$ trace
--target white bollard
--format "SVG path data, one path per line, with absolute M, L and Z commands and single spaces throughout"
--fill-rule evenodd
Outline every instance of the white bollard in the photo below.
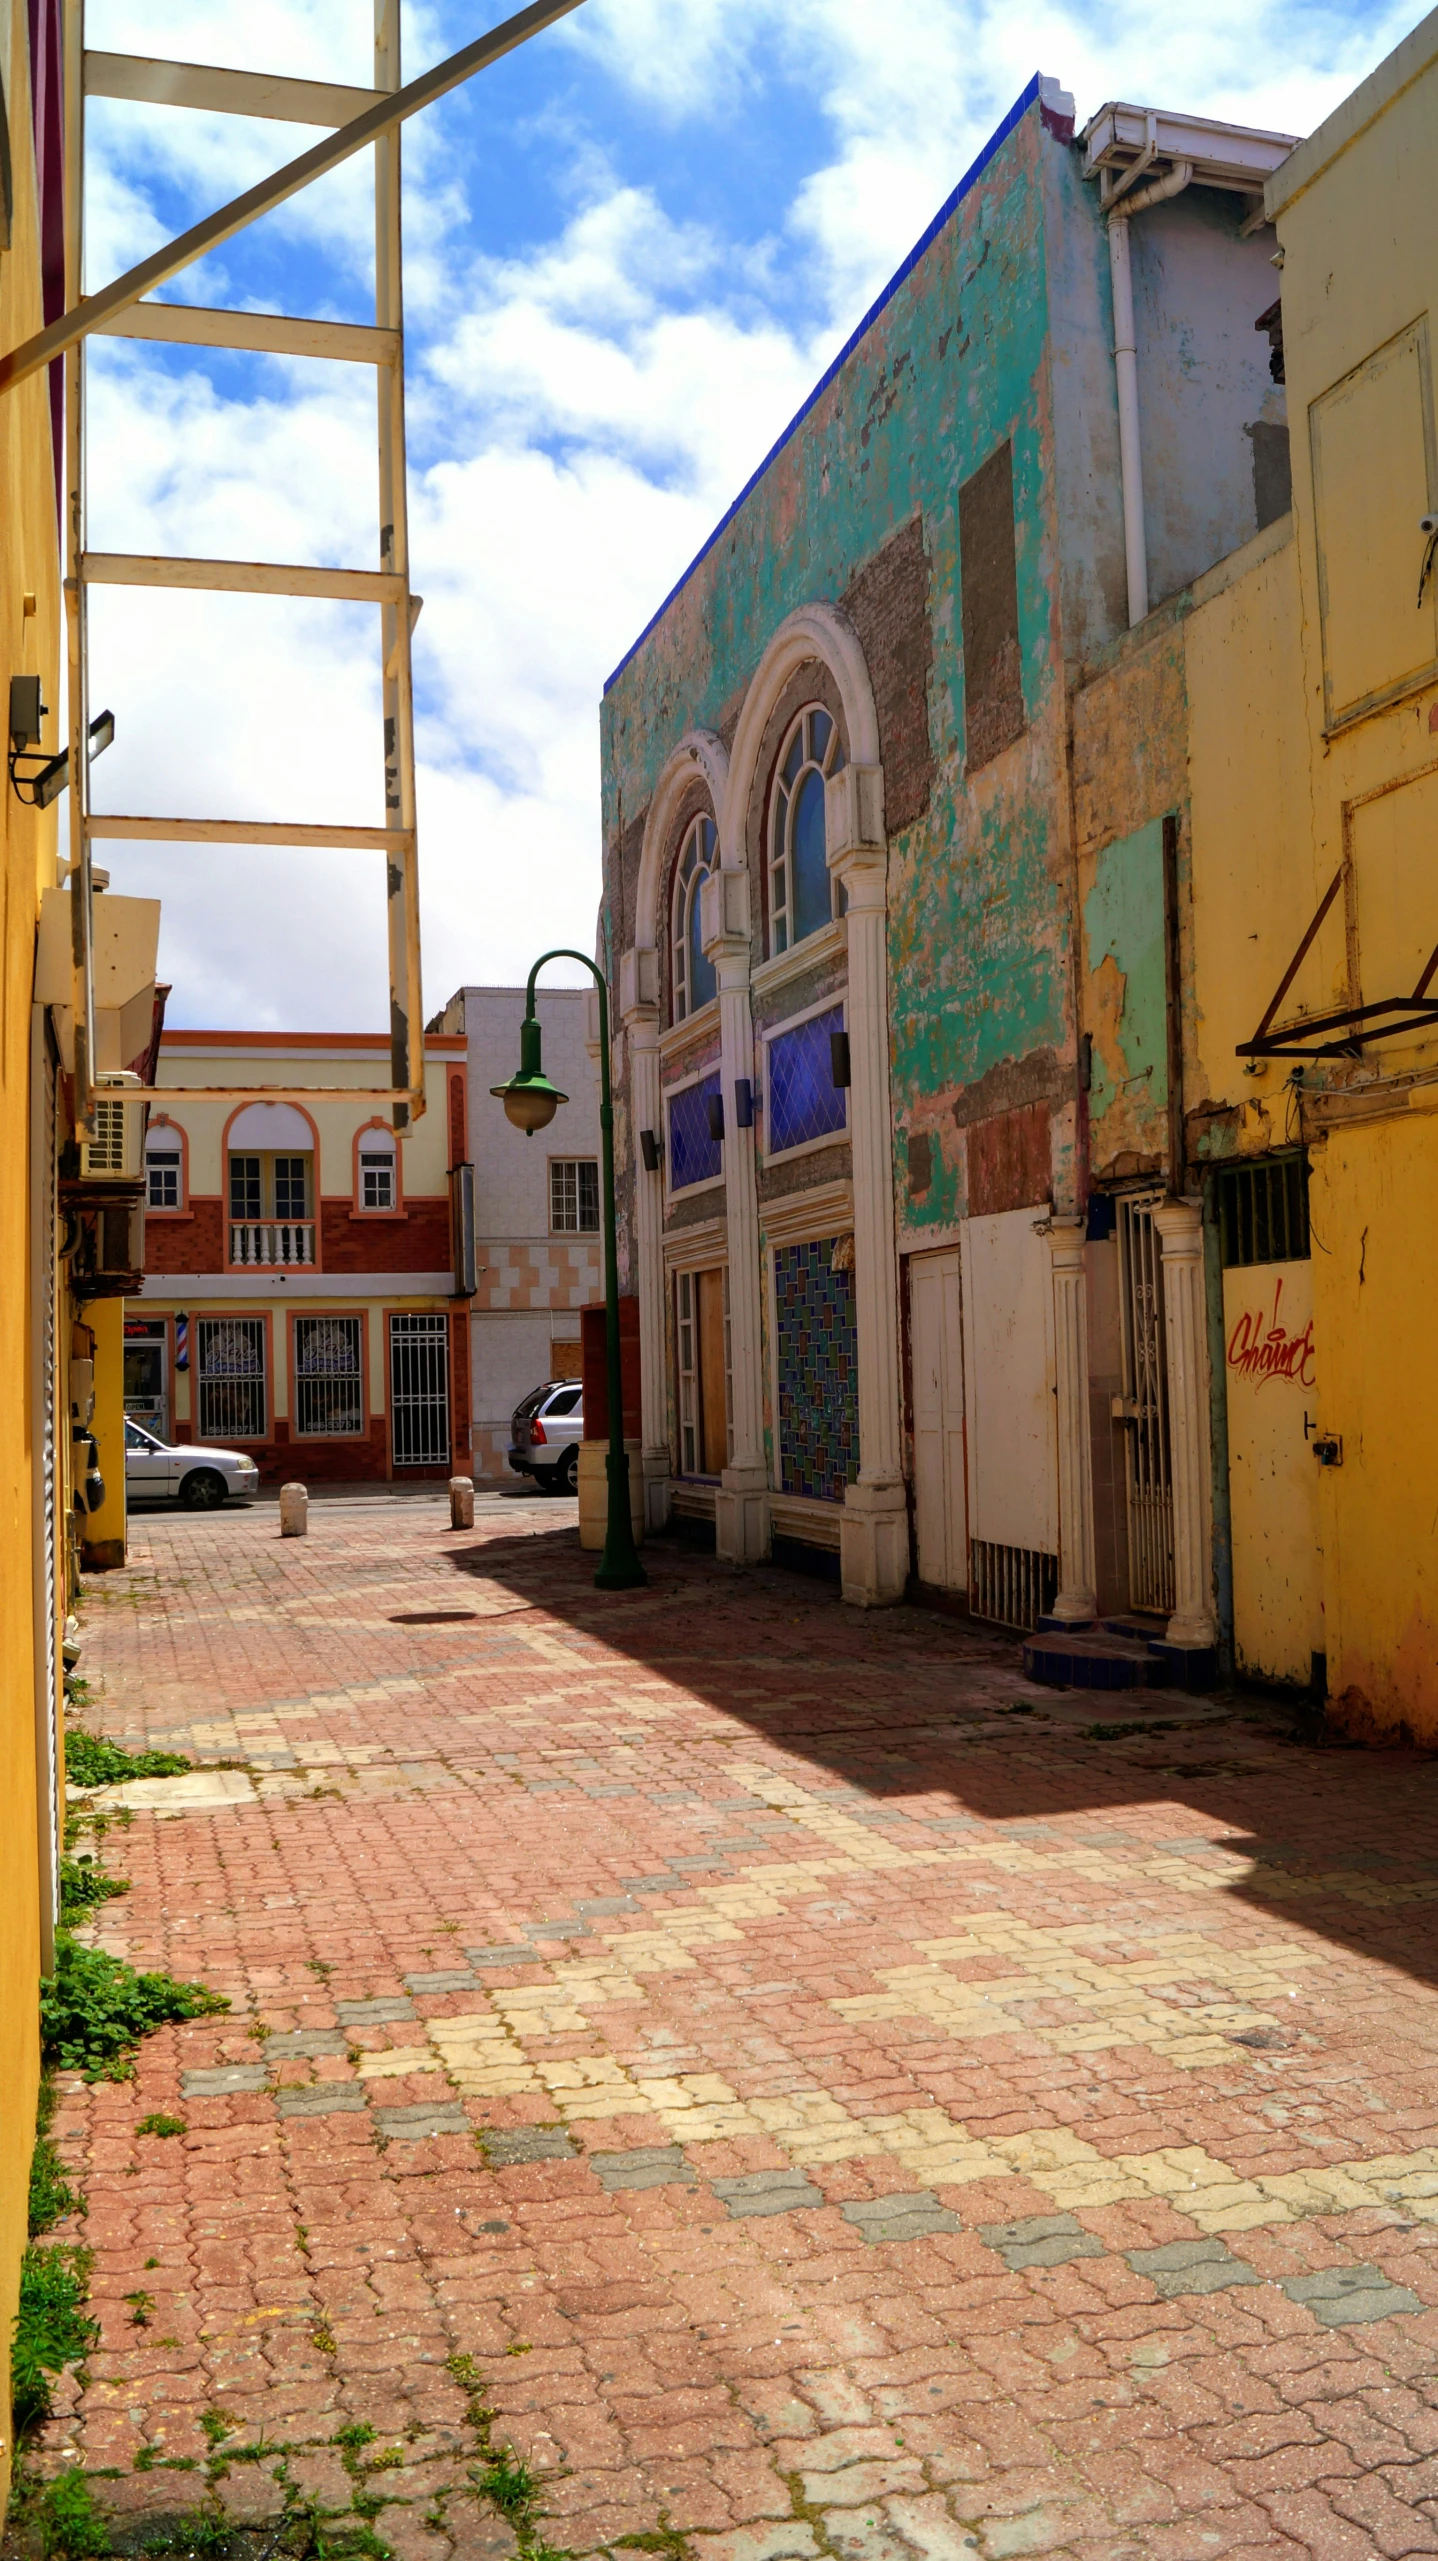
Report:
M 280 1519 L 280 1533 L 282 1537 L 307 1535 L 307 1488 L 301 1483 L 288 1483 L 281 1488 L 279 1501 Z
M 471 1529 L 474 1524 L 474 1485 L 471 1478 L 456 1477 L 449 1479 L 451 1529 Z

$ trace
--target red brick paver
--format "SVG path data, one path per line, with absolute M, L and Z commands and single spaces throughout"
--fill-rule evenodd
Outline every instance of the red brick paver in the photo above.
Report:
M 233 2012 L 152 2037 L 129 2085 L 65 2084 L 60 2128 L 86 2190 L 103 2345 L 48 2433 L 43 2458 L 107 2470 L 111 2505 L 182 2506 L 218 2426 L 275 2451 L 218 2479 L 237 2516 L 270 2514 L 288 2478 L 328 2509 L 381 2501 L 374 2529 L 403 2561 L 502 2550 L 505 2531 L 468 2496 L 475 2404 L 543 2477 L 548 2541 L 578 2554 L 673 2530 L 714 2561 L 998 2561 L 1028 2553 L 1155 2561 L 1311 2553 L 1330 2561 L 1438 2552 L 1438 2100 L 1432 1918 L 1438 1897 L 1438 1777 L 1428 1760 L 1301 1747 L 1277 1713 L 1156 1695 L 1120 1705 L 1031 1691 L 1012 1645 L 915 1609 L 860 1617 L 824 1586 L 652 1546 L 646 1592 L 600 1595 L 564 1517 L 538 1503 L 493 1501 L 458 1535 L 427 1500 L 315 1503 L 307 1540 L 279 1541 L 274 1510 L 137 1524 L 129 1570 L 90 1585 L 85 1660 L 110 1734 L 191 1752 L 202 1778 L 154 1785 L 118 1842 L 134 1891 L 102 1914 L 103 1943 L 229 1993 Z M 139 2136 L 154 2110 L 184 2116 L 183 2139 Z

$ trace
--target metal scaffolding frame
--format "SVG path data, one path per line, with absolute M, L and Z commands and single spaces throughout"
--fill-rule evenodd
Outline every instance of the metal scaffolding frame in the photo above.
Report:
M 65 309 L 61 318 L 0 358 L 0 395 L 60 357 L 65 365 L 64 551 L 69 697 L 70 888 L 74 1019 L 74 1110 L 78 1133 L 91 1136 L 97 1090 L 114 1100 L 148 1101 L 148 1090 L 108 1082 L 96 1063 L 92 845 L 97 839 L 329 847 L 382 852 L 386 858 L 392 1083 L 384 1088 L 305 1088 L 391 1106 L 395 1129 L 406 1129 L 425 1109 L 410 635 L 420 605 L 409 584 L 404 395 L 400 124 L 579 5 L 583 0 L 538 0 L 406 86 L 401 84 L 399 0 L 375 0 L 375 78 L 372 90 L 86 50 L 83 0 L 64 0 Z M 385 823 L 380 827 L 95 815 L 90 805 L 87 597 L 100 584 L 368 601 L 380 612 Z M 276 563 L 93 553 L 87 546 L 85 511 L 85 351 L 92 334 L 361 363 L 376 368 L 378 418 L 379 569 L 328 569 Z M 83 294 L 85 97 L 99 96 L 326 126 L 328 137 L 93 295 Z M 375 317 L 373 327 L 142 302 L 141 297 L 357 152 L 375 151 Z M 165 1088 L 166 1100 L 278 1098 L 277 1087 Z

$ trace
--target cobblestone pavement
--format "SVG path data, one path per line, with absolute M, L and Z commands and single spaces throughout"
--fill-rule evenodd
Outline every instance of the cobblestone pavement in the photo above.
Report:
M 1013 1645 L 920 1609 L 860 1617 L 823 1584 L 653 1546 L 646 1592 L 597 1594 L 566 1508 L 496 1498 L 458 1535 L 429 1501 L 315 1502 L 308 1540 L 280 1541 L 274 1511 L 137 1523 L 130 1568 L 89 1585 L 85 1661 L 111 1735 L 190 1751 L 192 1776 L 135 1785 L 119 1855 L 134 1891 L 102 1915 L 102 1943 L 228 1992 L 234 2010 L 150 2038 L 130 2085 L 64 2084 L 60 2128 L 87 2193 L 102 2346 L 47 2433 L 43 2457 L 103 2470 L 112 2507 L 181 2507 L 224 2428 L 221 2496 L 242 2517 L 274 2512 L 286 2478 L 411 2561 L 512 2550 L 510 2532 L 468 2487 L 486 2428 L 543 2476 L 547 2543 L 580 2554 L 624 2542 L 704 2561 L 996 2561 L 1036 2553 L 1146 2561 L 1311 2553 L 1335 2561 L 1438 2552 L 1438 2019 L 1431 1930 L 1438 1891 L 1438 1765 L 1417 1755 L 1310 1749 L 1266 1707 L 1032 1692 Z M 182 2138 L 138 2131 L 154 2111 L 184 2117 Z

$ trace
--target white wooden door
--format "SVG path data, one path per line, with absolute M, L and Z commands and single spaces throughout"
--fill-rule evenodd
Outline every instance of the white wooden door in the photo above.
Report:
M 919 1580 L 937 1586 L 964 1591 L 968 1581 L 960 1258 L 957 1247 L 950 1251 L 913 1256 L 909 1264 L 916 1519 Z

